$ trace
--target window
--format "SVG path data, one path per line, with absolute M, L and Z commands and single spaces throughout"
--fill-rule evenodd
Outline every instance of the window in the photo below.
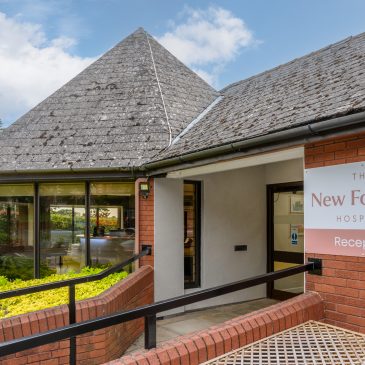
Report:
M 29 279 L 33 278 L 34 272 L 34 237 L 33 233 L 34 221 L 34 208 L 33 185 L 12 185 L 0 185 L 0 275 L 6 276 L 10 279 Z
M 104 264 L 116 264 L 133 256 L 135 249 L 135 188 L 134 183 L 92 183 L 90 187 L 91 196 L 90 201 L 90 235 L 91 261 L 93 265 Z
M 134 256 L 135 242 L 135 182 L 85 182 L 56 182 L 28 184 L 0 184 L 0 274 L 12 279 L 30 279 L 34 277 L 42 277 L 55 273 L 63 273 L 71 270 L 76 272 L 86 265 L 113 265 Z
M 200 286 L 200 225 L 201 203 L 201 183 L 196 181 L 186 181 L 184 184 L 184 280 L 185 288 L 192 288 Z
M 84 240 L 86 218 L 85 215 L 85 183 L 58 183 L 60 184 L 51 183 L 39 184 L 40 214 L 40 246 L 41 268 L 40 272 L 41 276 L 49 275 L 50 271 L 61 273 L 70 270 L 79 271 L 85 264 L 85 238 Z

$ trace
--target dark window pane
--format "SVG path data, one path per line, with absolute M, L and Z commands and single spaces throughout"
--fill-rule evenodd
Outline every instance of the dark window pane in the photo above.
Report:
M 84 265 L 85 249 L 85 188 L 84 184 L 66 184 L 40 184 L 39 192 L 40 198 L 40 234 L 41 270 L 41 276 L 45 276 L 53 272 L 61 273 L 72 270 L 77 272 Z
M 184 280 L 186 288 L 196 287 L 200 285 L 200 182 L 185 182 L 184 185 Z
M 0 185 L 0 274 L 12 279 L 20 278 L 23 279 L 29 279 L 33 278 L 34 272 L 34 231 L 34 203 L 33 192 L 34 190 L 32 185 Z
M 134 183 L 91 183 L 91 189 L 90 230 L 90 236 L 91 258 L 93 265 L 117 264 L 133 256 L 135 251 L 135 190 Z

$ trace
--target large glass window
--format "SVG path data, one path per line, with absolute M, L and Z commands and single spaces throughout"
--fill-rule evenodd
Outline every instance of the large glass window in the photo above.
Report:
M 78 271 L 85 263 L 85 238 L 84 240 L 86 218 L 85 215 L 85 183 L 45 183 L 39 185 L 40 213 L 40 236 L 41 276 L 45 276 L 51 272 L 56 272 L 60 273 L 71 270 Z
M 194 182 L 184 182 L 184 278 L 185 288 L 192 288 L 200 286 L 200 182 L 192 181 Z
M 34 241 L 33 237 L 34 217 L 34 208 L 33 185 L 0 185 L 0 275 L 6 276 L 10 279 L 14 279 L 18 278 L 25 279 L 29 279 L 33 277 L 34 273 Z
M 135 247 L 135 188 L 134 183 L 114 183 L 91 183 L 90 188 L 90 237 L 91 259 L 92 265 L 116 264 L 134 255 Z
M 78 271 L 87 264 L 96 265 L 107 265 L 119 263 L 134 255 L 135 241 L 135 191 L 134 182 L 97 182 L 91 183 L 79 182 L 75 183 L 65 182 L 63 183 L 39 183 L 37 188 L 32 184 L 0 184 L 0 275 L 4 275 L 11 279 L 21 278 L 26 279 L 32 279 L 35 273 L 42 277 L 55 273 L 62 273 L 68 271 Z M 40 257 L 39 267 L 33 267 Z M 39 216 L 35 217 L 35 212 L 39 212 Z M 89 231 L 89 237 L 85 236 Z

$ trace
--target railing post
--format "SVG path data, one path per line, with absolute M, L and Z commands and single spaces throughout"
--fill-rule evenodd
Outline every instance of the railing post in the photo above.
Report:
M 69 288 L 69 302 L 68 306 L 69 310 L 69 324 L 73 324 L 76 323 L 76 315 L 75 294 L 75 285 L 70 283 Z M 76 365 L 76 337 L 70 337 L 70 343 L 69 364 L 71 365 Z
M 147 315 L 149 316 L 145 316 L 145 349 L 151 349 L 156 347 L 156 315 Z

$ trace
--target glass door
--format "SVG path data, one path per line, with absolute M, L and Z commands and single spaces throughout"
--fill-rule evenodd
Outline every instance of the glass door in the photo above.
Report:
M 268 271 L 275 271 L 295 266 L 304 262 L 304 213 L 303 208 L 304 204 L 303 183 L 295 183 L 293 184 L 286 184 L 272 185 L 268 187 L 269 212 L 268 223 L 269 221 L 268 234 Z M 278 280 L 268 286 L 268 296 L 279 299 L 286 299 L 304 292 L 304 274 L 299 274 Z

